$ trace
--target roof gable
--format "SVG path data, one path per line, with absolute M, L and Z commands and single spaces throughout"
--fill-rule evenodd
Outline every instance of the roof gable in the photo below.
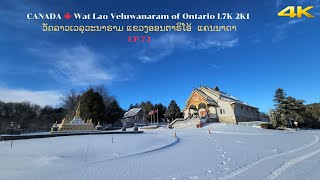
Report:
M 188 106 L 190 105 L 190 101 L 192 101 L 192 96 L 193 98 L 196 93 L 200 98 L 201 96 L 201 100 L 199 101 L 204 101 L 207 103 L 205 104 L 217 105 L 216 101 L 200 90 L 198 89 L 194 89 L 188 99 L 186 103 L 187 107 Z
M 131 109 L 124 114 L 123 118 L 131 117 L 136 115 L 143 109 L 139 108 L 133 108 Z

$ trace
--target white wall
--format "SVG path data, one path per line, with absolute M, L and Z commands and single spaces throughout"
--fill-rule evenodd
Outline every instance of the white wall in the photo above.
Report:
M 257 109 L 252 107 L 240 104 L 236 103 L 238 104 L 235 104 L 235 114 L 239 122 L 240 121 L 258 121 L 259 119 L 259 114 Z

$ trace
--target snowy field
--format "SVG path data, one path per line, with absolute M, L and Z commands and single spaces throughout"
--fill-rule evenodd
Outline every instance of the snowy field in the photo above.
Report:
M 218 124 L 213 124 L 200 129 L 167 129 L 147 130 L 142 134 L 118 134 L 58 137 L 51 138 L 22 140 L 0 142 L 0 180 L 7 180 L 24 179 L 37 180 L 49 179 L 56 180 L 88 180 L 94 179 L 105 180 L 112 179 L 119 180 L 124 179 L 128 180 L 171 179 L 242 179 L 247 180 L 254 179 L 320 179 L 320 131 L 277 131 L 241 126 Z M 177 138 L 172 135 L 176 130 Z M 210 128 L 211 134 L 207 133 Z

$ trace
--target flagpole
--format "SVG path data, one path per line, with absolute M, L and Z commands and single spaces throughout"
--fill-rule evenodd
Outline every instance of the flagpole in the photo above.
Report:
M 157 108 L 157 126 L 159 126 L 159 118 L 158 120 L 159 116 L 158 118 L 159 112 Z
M 156 118 L 155 115 L 155 110 L 154 112 L 154 125 L 155 123 Z
M 155 123 L 155 119 L 154 110 L 153 111 L 153 125 Z
M 153 125 L 154 119 L 154 110 L 152 110 L 152 114 L 153 118 L 152 123 Z

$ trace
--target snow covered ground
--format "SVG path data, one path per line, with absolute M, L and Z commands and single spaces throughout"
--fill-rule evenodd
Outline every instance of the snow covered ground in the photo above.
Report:
M 227 125 L 217 123 L 198 129 L 167 129 L 147 130 L 142 134 L 131 134 L 74 136 L 23 140 L 0 142 L 0 180 L 28 179 L 79 180 L 99 179 L 103 180 L 110 179 L 162 179 L 243 179 L 247 180 L 254 179 L 320 179 L 320 131 L 275 131 L 243 126 Z M 172 135 L 176 132 L 177 138 Z

